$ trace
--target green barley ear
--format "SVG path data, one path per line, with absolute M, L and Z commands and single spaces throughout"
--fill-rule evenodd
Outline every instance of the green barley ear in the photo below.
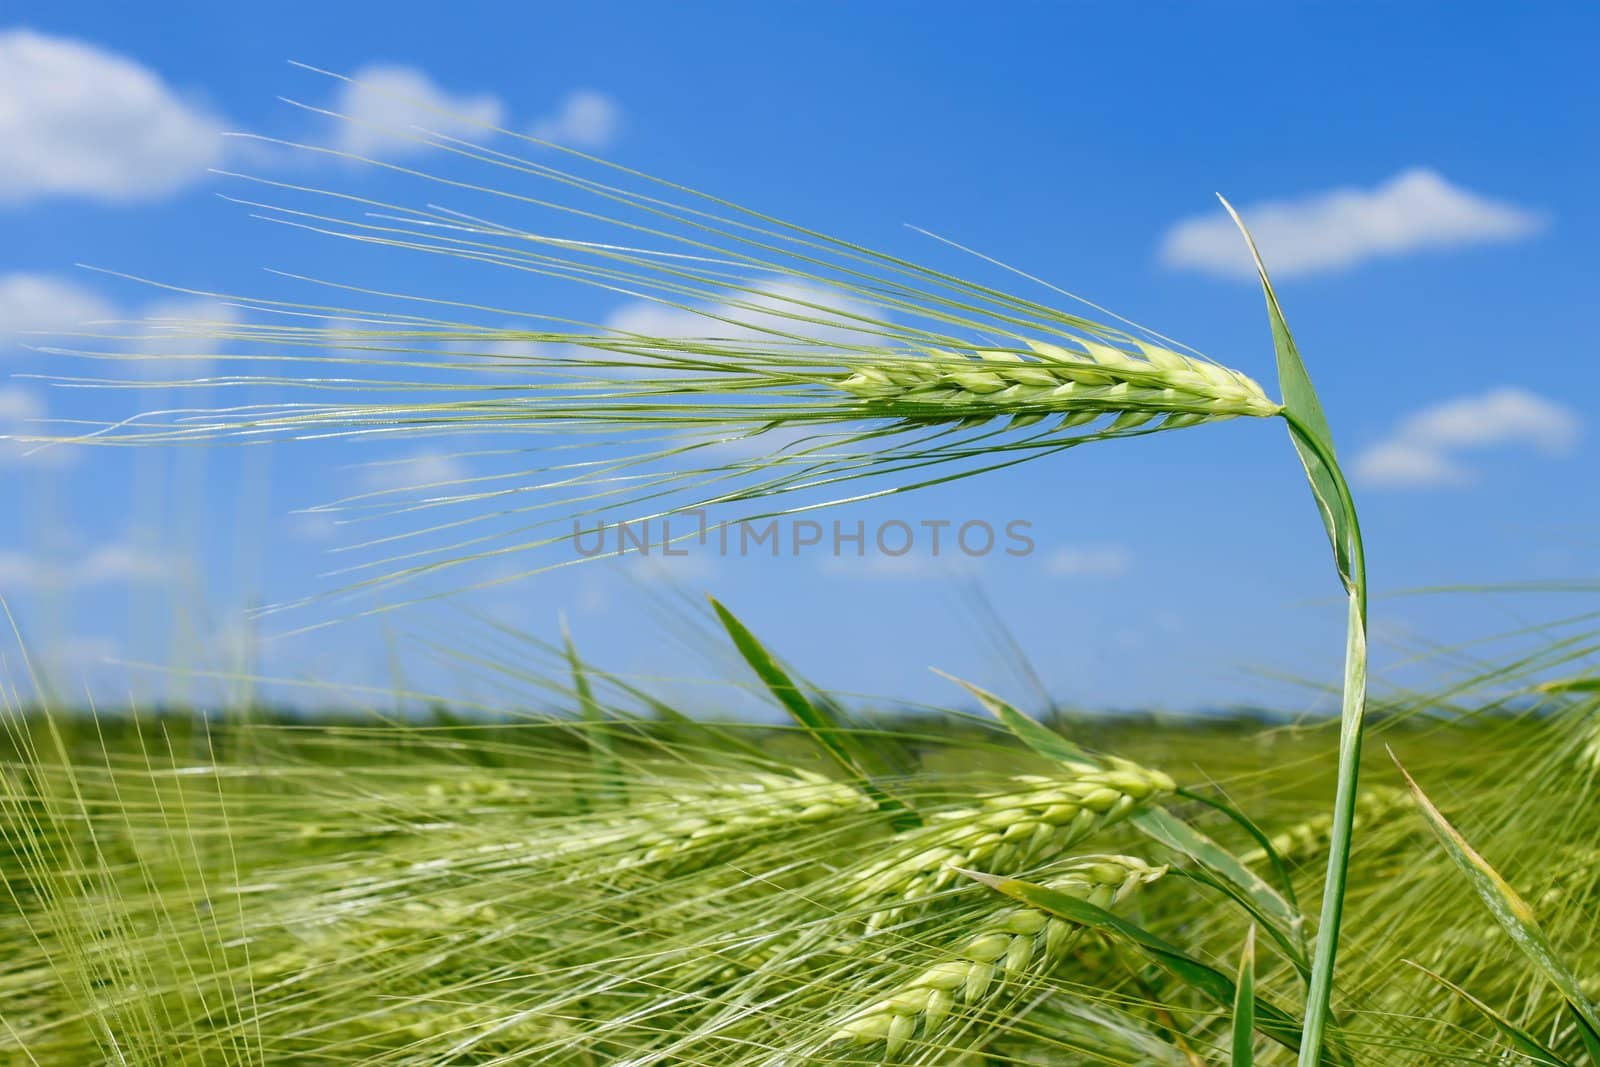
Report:
M 861 400 L 866 413 L 917 422 L 934 423 L 1009 416 L 1015 425 L 1026 426 L 1057 415 L 1064 426 L 1084 425 L 1103 416 L 1111 416 L 1109 430 L 1129 430 L 1155 423 L 1162 428 L 1177 428 L 1242 416 L 1270 417 L 1283 411 L 1254 381 L 1235 371 L 1141 340 L 1131 340 L 1129 349 L 1085 338 L 1070 346 L 1023 339 L 1031 353 L 1002 350 L 977 350 L 965 355 L 943 352 L 885 361 L 856 370 L 837 383 L 842 390 Z
M 1019 776 L 1010 791 L 978 797 L 973 807 L 942 812 L 927 824 L 900 832 L 879 859 L 865 869 L 853 883 L 854 899 L 875 907 L 866 920 L 868 933 L 888 927 L 910 908 L 957 883 L 961 868 L 1006 872 L 1020 871 L 1054 859 L 1093 835 L 1128 818 L 1176 788 L 1168 775 L 1113 757 L 1104 768 L 1066 765 L 1054 776 Z
M 885 1062 L 898 1062 L 911 1044 L 921 1053 L 947 1054 L 943 1041 L 967 1016 L 980 1013 L 1010 987 L 1041 978 L 1060 962 L 1083 929 L 1071 922 L 1026 905 L 1000 909 L 987 918 L 977 920 L 971 934 L 948 950 L 946 959 L 899 983 L 896 990 L 835 1023 L 828 1042 L 859 1046 L 878 1045 Z M 1107 909 L 1142 887 L 1159 879 L 1167 870 L 1128 856 L 1109 855 L 1078 858 L 1044 885 Z
M 1249 865 L 1267 864 L 1274 852 L 1286 864 L 1298 865 L 1325 855 L 1331 835 L 1333 815 L 1322 813 L 1288 827 L 1269 838 L 1271 849 L 1259 848 L 1244 854 L 1241 859 Z M 1409 808 L 1409 800 L 1404 791 L 1386 786 L 1376 786 L 1361 791 L 1357 796 L 1352 823 L 1352 831 L 1384 823 Z

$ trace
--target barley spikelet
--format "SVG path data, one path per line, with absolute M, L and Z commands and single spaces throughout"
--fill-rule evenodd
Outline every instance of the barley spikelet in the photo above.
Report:
M 875 810 L 875 802 L 851 786 L 808 771 L 776 774 L 744 772 L 730 781 L 714 783 L 653 781 L 635 785 L 634 797 L 626 805 L 580 818 L 560 817 L 538 824 L 530 834 L 508 826 L 502 838 L 485 815 L 496 813 L 490 806 L 475 817 L 438 818 L 436 810 L 426 809 L 427 820 L 410 827 L 393 820 L 384 828 L 394 831 L 412 830 L 430 842 L 424 854 L 410 854 L 399 865 L 407 878 L 442 885 L 538 869 L 561 881 L 581 881 L 599 875 L 639 872 L 651 878 L 664 878 L 713 865 L 742 850 L 788 833 L 809 832 L 832 819 Z M 364 877 L 347 879 L 336 894 L 344 900 L 365 894 L 364 882 L 385 887 L 397 876 L 392 859 L 354 864 Z M 301 828 L 302 839 L 350 835 L 347 829 L 317 823 Z
M 746 776 L 743 780 L 717 784 L 666 815 L 632 814 L 619 817 L 580 843 L 584 849 L 626 849 L 615 858 L 615 870 L 652 865 L 672 866 L 685 860 L 707 863 L 776 829 L 811 825 L 849 813 L 871 811 L 875 805 L 869 797 L 850 786 L 808 771 L 795 771 L 792 776 L 761 774 Z
M 856 370 L 839 383 L 840 388 L 871 405 L 911 418 L 940 420 L 1013 415 L 1023 424 L 1062 414 L 1064 427 L 1084 424 L 1109 413 L 1117 416 L 1110 430 L 1131 429 L 1160 418 L 1171 428 L 1242 416 L 1272 417 L 1283 410 L 1252 379 L 1219 365 L 1136 340 L 1140 355 L 1097 341 L 1079 340 L 1081 353 L 1055 344 L 1027 342 L 1032 358 L 1010 351 L 977 351 L 970 357 L 938 352 L 927 358 L 906 358 Z
M 828 1043 L 870 1044 L 883 1041 L 885 1060 L 892 1060 L 915 1038 L 924 1043 L 935 1041 L 960 1021 L 962 1008 L 977 1007 L 1009 985 L 1046 974 L 1062 957 L 1082 927 L 1027 905 L 1006 908 L 983 921 L 976 933 L 950 952 L 948 958 L 922 971 L 897 992 L 849 1016 L 836 1027 Z M 1044 882 L 1047 886 L 1103 907 L 1109 907 L 1167 871 L 1129 856 L 1095 856 L 1075 860 L 1065 872 Z
M 1063 777 L 1021 776 L 1013 780 L 1022 788 L 981 798 L 977 807 L 939 814 L 930 824 L 898 834 L 886 857 L 867 868 L 856 883 L 855 894 L 860 902 L 882 901 L 887 905 L 871 914 L 866 925 L 870 933 L 891 924 L 907 905 L 939 892 L 958 878 L 955 867 L 1010 873 L 1053 859 L 1099 830 L 1122 819 L 1151 798 L 1171 791 L 1175 785 L 1168 775 L 1114 758 L 1105 769 L 1073 765 Z
M 1273 848 L 1287 864 L 1293 865 L 1321 858 L 1328 847 L 1332 822 L 1331 815 L 1322 814 L 1290 827 L 1270 838 Z M 1401 790 L 1385 786 L 1376 786 L 1358 793 L 1352 827 L 1357 830 L 1382 822 L 1399 813 L 1410 809 L 1411 802 L 1408 794 Z M 1264 849 L 1256 849 L 1242 856 L 1246 863 L 1259 864 L 1267 861 L 1268 855 Z

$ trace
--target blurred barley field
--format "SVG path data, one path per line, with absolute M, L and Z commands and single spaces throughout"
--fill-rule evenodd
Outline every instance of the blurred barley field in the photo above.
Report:
M 400 718 L 350 712 L 156 711 L 114 714 L 14 705 L 6 714 L 1 840 L 9 905 L 0 919 L 0 1055 L 5 1063 L 928 1063 L 1224 1063 L 1231 1008 L 1139 938 L 1159 939 L 1192 963 L 1231 975 L 1248 928 L 1258 927 L 1254 978 L 1264 1011 L 1298 1015 L 1297 941 L 1315 928 L 1300 910 L 1319 885 L 1334 772 L 1332 727 L 1240 717 L 1043 716 L 1054 736 L 1170 776 L 1179 789 L 1162 807 L 1261 877 L 1294 918 L 1273 935 L 1216 862 L 1155 839 L 1130 819 L 1106 823 L 1061 855 L 1019 864 L 1024 877 L 1087 857 L 1136 856 L 1165 875 L 1110 908 L 1140 932 L 1084 925 L 1049 966 L 997 973 L 981 1000 L 951 1005 L 958 1027 L 918 1028 L 902 1046 L 834 1040 L 840 1019 L 912 982 L 994 914 L 999 897 L 974 881 L 956 881 L 863 936 L 863 899 L 845 888 L 907 835 L 937 830 L 980 798 L 1071 776 L 973 708 L 899 713 L 814 700 L 872 761 L 870 782 L 897 802 L 883 806 L 852 786 L 815 732 L 795 722 L 705 721 L 591 670 L 551 685 L 547 706 L 487 719 L 437 707 Z M 1474 683 L 1375 708 L 1353 854 L 1344 956 L 1329 1063 L 1539 1063 L 1444 982 L 1470 992 L 1564 1062 L 1581 1062 L 1582 1043 L 1551 984 L 1520 956 L 1428 832 L 1385 749 L 1391 749 L 1532 907 L 1552 942 L 1580 975 L 1600 966 L 1594 923 L 1600 879 L 1591 741 L 1599 723 L 1593 695 L 1524 688 L 1488 702 Z M 1291 1062 L 1288 1044 L 1257 1035 L 1259 1062 Z

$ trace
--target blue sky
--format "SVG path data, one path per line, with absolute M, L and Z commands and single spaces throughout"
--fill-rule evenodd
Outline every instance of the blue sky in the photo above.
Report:
M 441 286 L 428 264 L 372 259 L 260 221 L 215 194 L 244 192 L 208 167 L 375 196 L 394 189 L 365 170 L 216 136 L 233 129 L 322 144 L 352 135 L 276 99 L 340 104 L 340 84 L 286 65 L 292 59 L 378 81 L 892 253 L 966 271 L 973 265 L 904 225 L 925 227 L 1072 290 L 1272 383 L 1272 355 L 1260 301 L 1211 197 L 1223 191 L 1255 226 L 1359 489 L 1376 590 L 1374 621 L 1389 679 L 1406 682 L 1405 653 L 1580 609 L 1559 599 L 1381 596 L 1417 586 L 1536 579 L 1595 580 L 1600 533 L 1593 403 L 1600 381 L 1589 316 L 1596 290 L 1597 94 L 1589 57 L 1600 19 L 1588 5 L 992 5 L 742 5 L 451 5 L 278 4 L 271 9 L 10 3 L 0 17 L 0 434 L 38 417 L 95 417 L 172 404 L 172 396 L 53 389 L 27 374 L 84 372 L 23 345 L 91 318 L 203 313 L 149 288 L 74 269 L 78 261 L 197 289 L 280 297 L 288 284 L 262 267 Z M 562 613 L 591 657 L 618 670 L 673 679 L 729 669 L 685 654 L 680 625 L 650 606 L 676 589 L 715 592 L 812 677 L 840 688 L 921 701 L 948 695 L 929 665 L 1013 691 L 1021 684 L 970 607 L 974 586 L 993 601 L 1055 697 L 1088 705 L 1186 708 L 1242 700 L 1310 708 L 1316 696 L 1267 677 L 1335 678 L 1343 616 L 1321 533 L 1292 454 L 1276 426 L 1229 424 L 1098 447 L 861 510 L 867 519 L 1029 521 L 1037 552 L 961 568 L 930 560 L 702 559 L 649 570 L 601 561 L 484 592 L 457 609 L 436 604 L 273 642 L 250 661 L 276 676 L 487 695 L 481 669 L 432 659 L 428 647 L 479 648 L 465 609 L 550 637 Z M 278 618 L 245 624 L 243 608 L 325 590 L 340 532 L 295 511 L 379 485 L 388 474 L 355 464 L 386 457 L 473 474 L 472 461 L 405 444 L 386 450 L 325 441 L 260 449 L 0 451 L 0 589 L 59 685 L 83 683 L 101 699 L 185 690 L 173 675 L 109 666 L 106 660 L 227 666 Z M 620 301 L 485 273 L 470 295 L 486 304 L 603 319 L 627 313 Z M 401 145 L 351 145 L 389 159 Z

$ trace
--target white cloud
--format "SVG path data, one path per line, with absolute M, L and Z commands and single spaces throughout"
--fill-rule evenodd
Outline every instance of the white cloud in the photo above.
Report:
M 0 551 L 0 593 L 35 583 L 39 569 L 37 561 L 23 553 L 12 551 Z
M 1353 468 L 1357 478 L 1362 484 L 1379 487 L 1433 487 L 1465 484 L 1471 480 L 1467 470 L 1446 453 L 1436 448 L 1401 439 L 1384 441 L 1370 447 L 1357 456 Z
M 1358 454 L 1354 464 L 1355 476 L 1365 484 L 1381 487 L 1434 487 L 1468 484 L 1473 472 L 1458 459 L 1461 452 L 1505 445 L 1527 445 L 1546 455 L 1559 456 L 1572 452 L 1581 434 L 1581 421 L 1574 411 L 1522 389 L 1503 386 L 1481 394 L 1453 399 L 1428 407 L 1406 418 L 1391 435 Z
M 1430 169 L 1412 168 L 1371 189 L 1342 188 L 1291 199 L 1262 202 L 1240 210 L 1275 279 L 1341 270 L 1368 260 L 1425 250 L 1516 240 L 1537 233 L 1545 223 L 1538 214 L 1461 189 Z M 1159 255 L 1163 265 L 1252 280 L 1256 269 L 1240 234 L 1224 212 L 1178 221 L 1164 235 Z
M 15 386 L 0 387 L 0 467 L 25 460 L 30 447 L 26 442 L 9 439 L 14 436 L 38 434 L 43 428 L 36 422 L 45 416 L 45 407 L 42 401 L 34 392 Z
M 575 347 L 563 343 L 533 340 L 514 335 L 528 333 L 532 328 L 525 322 L 504 322 L 498 327 L 472 331 L 468 338 L 446 342 L 442 346 L 445 350 L 466 355 L 512 360 L 558 361 L 576 353 Z M 386 323 L 374 326 L 352 326 L 357 330 L 394 330 L 401 327 Z
M 117 309 L 88 288 L 49 275 L 29 273 L 0 274 L 0 346 L 30 339 L 29 334 L 68 333 L 92 322 L 115 318 Z
M 363 481 L 368 492 L 389 492 L 430 489 L 444 491 L 472 476 L 460 457 L 434 451 L 422 451 L 401 459 L 371 463 L 364 469 Z
M 942 578 L 970 577 L 977 572 L 978 560 L 962 554 L 959 550 L 951 551 L 947 545 L 941 545 L 941 552 L 936 555 L 929 551 L 912 551 L 898 556 L 870 551 L 870 538 L 874 535 L 869 528 L 869 554 L 858 556 L 846 553 L 826 555 L 821 561 L 820 570 L 824 575 L 848 577 L 852 580 L 868 579 L 887 580 L 924 580 Z
M 159 581 L 173 575 L 176 568 L 172 559 L 125 544 L 115 543 L 96 547 L 83 556 L 73 568 L 73 584 L 84 585 L 114 584 L 141 581 Z
M 0 386 L 0 467 L 11 465 L 25 465 L 60 467 L 78 459 L 79 451 L 69 446 L 53 445 L 42 447 L 24 440 L 11 439 L 47 434 L 49 427 L 42 422 L 47 414 L 46 403 L 36 392 L 19 386 Z
M 883 319 L 883 313 L 834 289 L 779 277 L 751 283 L 748 292 L 736 292 L 692 310 L 640 299 L 621 306 L 608 316 L 603 327 L 613 333 L 669 338 L 697 337 L 741 341 L 760 341 L 774 345 L 794 344 L 796 339 L 809 343 L 828 345 L 866 344 L 881 341 L 866 325 L 853 322 L 852 317 Z
M 16 551 L 0 551 L 0 590 L 19 588 L 81 588 L 105 585 L 162 582 L 175 576 L 178 566 L 173 558 L 148 552 L 124 543 L 109 543 L 94 548 L 73 559 L 47 558 Z
M 295 513 L 289 516 L 286 521 L 288 535 L 297 541 L 318 542 L 330 540 L 338 534 L 338 525 L 332 516 L 323 511 L 305 511 Z
M 535 138 L 576 148 L 600 150 L 610 146 L 614 141 L 620 125 L 621 111 L 615 100 L 604 94 L 590 90 L 577 90 L 567 95 L 556 112 L 537 121 L 529 130 Z
M 665 557 L 655 554 L 648 556 L 630 554 L 626 556 L 624 573 L 630 580 L 649 585 L 677 585 L 709 582 L 717 573 L 717 566 L 704 556 L 694 555 L 694 545 L 674 547 L 674 551 L 686 551 L 691 555 Z M 659 540 L 652 548 L 653 552 L 659 550 Z
M 0 31 L 0 181 L 0 202 L 20 202 L 46 196 L 77 195 L 116 202 L 162 196 L 199 179 L 221 156 L 220 122 L 204 108 L 182 99 L 154 72 L 127 57 L 73 39 L 49 36 L 25 29 Z
M 176 338 L 209 338 L 239 321 L 239 309 L 214 299 L 203 297 L 178 297 L 154 302 L 144 307 L 144 329 L 150 336 L 143 339 L 139 346 L 143 350 L 158 352 L 171 349 L 170 340 Z
M 178 297 L 155 302 L 143 308 L 143 321 L 132 328 L 136 336 L 127 347 L 141 357 L 128 365 L 144 378 L 190 378 L 209 374 L 214 368 L 213 356 L 222 353 L 227 339 L 219 336 L 240 320 L 238 309 L 211 298 Z
M 44 416 L 44 406 L 36 394 L 20 387 L 8 386 L 0 388 L 0 424 L 14 425 Z
M 348 119 L 337 124 L 334 146 L 355 155 L 393 157 L 425 151 L 429 146 L 421 139 L 427 135 L 414 127 L 450 136 L 483 137 L 483 127 L 504 126 L 505 108 L 502 100 L 491 94 L 454 94 L 441 87 L 422 70 L 394 64 L 370 64 L 355 72 L 352 81 L 343 84 L 332 109 Z
M 1120 546 L 1086 546 L 1082 547 L 1062 547 L 1055 550 L 1045 561 L 1046 574 L 1062 577 L 1114 577 L 1126 573 L 1131 563 L 1131 554 Z
M 227 341 L 218 335 L 239 319 L 238 310 L 215 299 L 186 297 L 161 299 L 128 313 L 85 286 L 50 275 L 31 273 L 0 274 L 0 349 L 78 332 L 103 333 L 118 340 L 102 343 L 99 347 L 114 348 L 142 358 L 122 365 L 113 375 L 130 372 L 149 378 L 190 377 L 209 373 L 213 365 L 209 356 L 219 353 Z
M 121 658 L 123 654 L 121 646 L 114 638 L 103 636 L 79 635 L 52 643 L 46 650 L 48 656 L 56 665 L 82 667 L 98 666 Z

